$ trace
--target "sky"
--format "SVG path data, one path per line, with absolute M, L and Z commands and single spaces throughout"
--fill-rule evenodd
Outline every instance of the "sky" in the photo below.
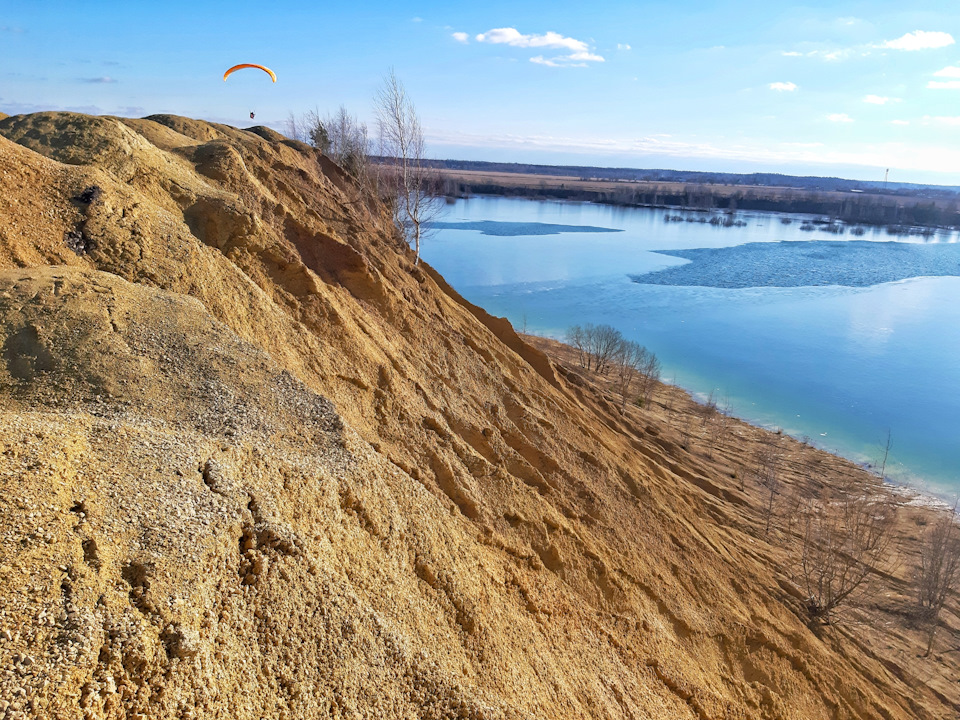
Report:
M 159 2 L 0 0 L 0 112 L 16 114 L 49 109 L 138 117 L 168 112 L 246 127 L 255 123 L 284 130 L 290 113 L 334 113 L 341 105 L 375 131 L 373 97 L 391 68 L 404 85 L 422 120 L 429 157 L 499 161 L 742 172 L 758 171 L 882 180 L 888 168 L 890 181 L 960 185 L 960 2 L 772 2 L 768 0 L 649 2 L 642 0 L 523 2 L 337 2 Z M 261 63 L 276 71 L 278 82 L 255 70 L 241 71 L 222 81 L 223 70 L 240 62 Z

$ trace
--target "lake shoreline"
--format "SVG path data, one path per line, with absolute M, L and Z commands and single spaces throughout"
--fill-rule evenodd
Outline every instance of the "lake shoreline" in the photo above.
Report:
M 860 462 L 823 446 L 808 438 L 797 437 L 779 428 L 773 428 L 721 410 L 697 399 L 694 393 L 681 386 L 659 380 L 652 403 L 662 410 L 675 409 L 687 424 L 706 423 L 703 418 L 711 415 L 723 417 L 730 426 L 723 429 L 730 430 L 734 425 L 742 431 L 747 429 L 756 437 L 763 437 L 765 443 L 775 439 L 788 438 L 798 445 L 797 452 L 822 457 L 830 457 L 832 465 L 844 468 L 844 472 L 861 474 L 862 479 L 879 482 L 905 506 L 934 512 L 953 511 L 954 505 L 948 498 L 888 475 L 881 477 L 869 463 Z M 608 403 L 615 407 L 619 402 L 610 380 L 579 367 L 576 349 L 562 340 L 518 331 L 520 338 L 545 353 L 554 364 L 563 367 L 568 378 L 571 372 L 579 379 L 585 379 L 606 397 Z M 631 411 L 637 411 L 642 415 L 645 411 L 628 404 Z M 654 416 L 663 421 L 666 415 L 661 413 Z
M 613 180 L 587 177 L 445 169 L 440 171 L 442 194 L 453 199 L 468 199 L 472 196 L 515 199 L 576 201 L 615 206 L 693 212 L 725 212 L 748 211 L 782 214 L 807 214 L 855 225 L 904 229 L 912 227 L 935 229 L 960 229 L 960 215 L 955 197 L 929 197 L 923 194 L 807 189 L 787 187 L 634 180 Z
M 425 259 L 472 302 L 523 327 L 560 339 L 569 325 L 607 324 L 656 353 L 667 369 L 665 376 L 705 398 L 711 391 L 741 417 L 767 427 L 780 427 L 799 438 L 808 437 L 856 462 L 880 464 L 878 446 L 890 430 L 895 444 L 885 474 L 938 497 L 950 497 L 957 485 L 960 450 L 954 440 L 960 429 L 960 377 L 954 359 L 960 352 L 960 339 L 942 329 L 960 325 L 960 235 L 938 236 L 936 243 L 892 241 L 880 231 L 846 240 L 828 232 L 807 232 L 768 213 L 742 214 L 748 225 L 728 228 L 707 223 L 665 222 L 665 212 L 559 201 L 543 202 L 479 198 L 451 205 L 444 219 L 450 225 L 425 245 Z M 689 255 L 703 256 L 694 284 L 637 284 L 629 276 L 647 273 L 676 274 Z M 940 274 L 872 284 L 908 272 L 920 262 Z M 600 227 L 622 232 L 595 232 Z

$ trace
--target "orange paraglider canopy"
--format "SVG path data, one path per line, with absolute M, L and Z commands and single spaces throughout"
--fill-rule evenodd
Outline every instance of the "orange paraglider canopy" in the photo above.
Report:
M 229 75 L 240 69 L 249 68 L 254 68 L 259 69 L 269 74 L 273 82 L 277 81 L 276 75 L 273 71 L 263 65 L 244 63 L 233 66 L 224 73 L 223 80 L 226 81 Z

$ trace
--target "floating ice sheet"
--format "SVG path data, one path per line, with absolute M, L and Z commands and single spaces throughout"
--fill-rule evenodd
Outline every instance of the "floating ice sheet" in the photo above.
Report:
M 620 229 L 591 226 L 568 225 L 533 222 L 477 221 L 467 221 L 455 222 L 439 221 L 428 224 L 431 229 L 443 230 L 447 229 L 456 230 L 474 230 L 490 236 L 517 236 L 548 235 L 564 233 L 603 233 L 624 232 Z
M 733 247 L 661 250 L 657 253 L 691 260 L 688 264 L 649 273 L 629 275 L 634 282 L 646 284 L 727 288 L 769 287 L 836 286 L 864 287 L 916 277 L 960 276 L 960 243 L 932 243 L 928 244 L 866 241 L 784 241 L 771 243 L 750 243 Z

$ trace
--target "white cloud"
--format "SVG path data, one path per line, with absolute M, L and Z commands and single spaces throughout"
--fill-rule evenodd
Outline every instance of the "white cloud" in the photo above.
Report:
M 906 120 L 896 119 L 891 121 L 890 120 L 890 124 L 901 126 L 905 126 L 910 125 L 910 122 Z
M 530 58 L 530 62 L 551 67 L 560 67 L 561 65 L 554 60 L 546 59 L 542 55 L 538 55 Z M 582 63 L 578 66 L 582 66 L 585 64 Z
M 577 61 L 605 62 L 605 59 L 601 56 L 586 51 L 573 53 L 569 57 L 570 60 Z
M 863 98 L 863 102 L 870 104 L 880 105 L 884 105 L 891 102 L 901 102 L 901 98 L 896 98 L 885 96 L 881 96 L 870 94 Z
M 559 56 L 551 58 L 546 58 L 541 55 L 535 56 L 530 58 L 530 62 L 550 67 L 588 67 L 586 60 L 593 60 L 595 57 L 599 62 L 604 62 L 604 58 L 586 53 L 582 54 L 574 54 L 567 56 Z
M 142 117 L 148 114 L 147 110 L 140 106 L 126 106 L 115 108 L 103 108 L 95 105 L 73 106 L 45 105 L 29 104 L 7 101 L 0 97 L 0 111 L 11 115 L 28 114 L 46 111 L 63 111 L 74 112 L 92 115 L 112 115 L 124 117 Z M 235 120 L 225 119 L 221 122 L 236 122 Z
M 882 50 L 886 49 L 908 51 L 942 48 L 956 43 L 953 36 L 947 32 L 937 31 L 924 31 L 919 30 L 905 34 L 896 39 L 883 42 L 829 50 L 825 49 L 816 49 L 803 52 L 795 51 L 781 51 L 781 55 L 787 57 L 808 57 L 817 58 L 829 62 L 835 62 L 847 60 L 856 57 L 868 57 L 876 50 Z
M 927 85 L 927 89 L 948 89 L 953 90 L 960 89 L 960 80 L 936 81 L 930 80 Z
M 769 89 L 780 92 L 792 92 L 798 89 L 798 86 L 792 82 L 774 82 L 769 84 Z
M 847 59 L 851 57 L 857 52 L 855 48 L 843 48 L 834 50 L 811 50 L 804 53 L 793 51 L 781 52 L 782 56 L 795 57 L 801 57 L 803 56 L 817 58 L 830 62 L 835 62 Z
M 565 50 L 570 54 L 546 58 L 542 54 L 529 58 L 532 63 L 553 67 L 586 67 L 589 62 L 605 62 L 605 58 L 593 52 L 586 42 L 551 31 L 540 35 L 534 34 L 526 35 L 513 28 L 497 28 L 475 36 L 476 42 L 495 44 L 505 44 L 513 47 L 530 48 L 549 48 Z
M 883 43 L 877 47 L 899 50 L 912 51 L 945 47 L 955 43 L 954 38 L 948 33 L 940 31 L 924 31 L 919 30 L 902 35 L 900 38 Z
M 923 117 L 924 124 L 931 124 L 951 126 L 960 126 L 960 117 L 956 116 L 930 116 L 928 115 Z
M 850 56 L 853 52 L 851 49 L 843 49 L 839 50 L 831 51 L 820 53 L 824 60 L 829 61 L 839 61 L 845 59 Z
M 465 43 L 465 44 L 469 42 L 469 35 L 465 32 L 455 32 L 451 34 L 455 40 L 461 43 Z
M 934 73 L 934 77 L 960 78 L 960 67 L 956 66 L 948 66 Z
M 827 116 L 827 119 L 832 122 L 845 123 L 850 123 L 854 122 L 853 118 L 845 113 L 835 113 Z
M 620 50 L 632 50 L 631 45 L 618 43 L 617 45 L 617 49 Z
M 421 17 L 413 17 L 411 21 L 415 23 L 419 23 L 423 21 Z
M 476 35 L 476 41 L 497 44 L 505 44 L 517 47 L 533 48 L 531 47 L 560 48 L 568 49 L 573 52 L 583 52 L 589 48 L 585 42 L 564 36 L 552 31 L 539 35 L 524 35 L 514 28 L 498 28 Z
M 749 141 L 741 143 L 672 138 L 652 135 L 627 138 L 535 136 L 514 134 L 492 135 L 477 135 L 457 133 L 429 133 L 430 144 L 494 148 L 508 151 L 514 148 L 608 156 L 621 164 L 626 156 L 648 160 L 651 155 L 670 157 L 755 162 L 781 166 L 787 163 L 801 163 L 813 166 L 852 165 L 875 168 L 956 173 L 956 168 L 960 166 L 960 150 L 936 144 L 908 144 L 901 142 L 844 144 L 840 147 L 816 144 L 780 143 Z
M 83 78 L 81 80 L 82 82 L 94 84 L 112 84 L 117 82 L 117 80 L 111 77 L 107 76 L 101 76 L 103 77 Z

